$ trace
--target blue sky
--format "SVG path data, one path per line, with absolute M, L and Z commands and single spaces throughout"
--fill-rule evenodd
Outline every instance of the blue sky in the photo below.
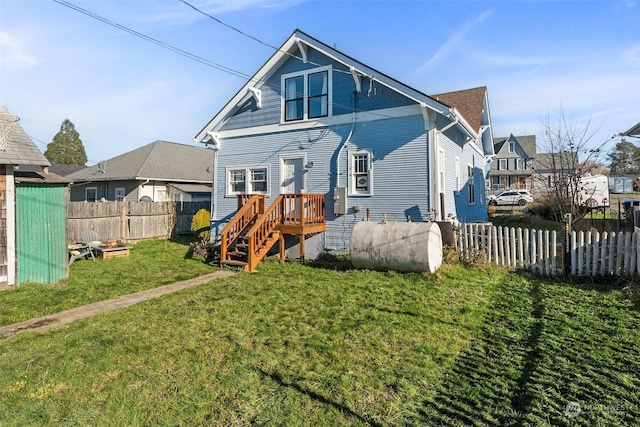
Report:
M 619 139 L 611 137 L 640 123 L 640 1 L 420 1 L 186 0 L 198 8 L 270 45 L 280 46 L 296 28 L 358 60 L 429 95 L 487 85 L 494 136 L 534 134 L 541 138 L 545 118 L 557 119 L 561 111 L 572 122 L 584 127 L 590 119 L 591 146 L 609 150 Z M 43 152 L 66 118 L 74 122 L 86 149 L 90 165 L 158 140 L 192 144 L 192 138 L 242 86 L 246 80 L 187 58 L 50 0 L 1 0 L 0 5 L 0 103 L 21 118 L 21 124 Z M 67 0 L 73 4 L 116 23 L 217 64 L 251 76 L 273 53 L 272 49 L 200 14 L 179 0 L 97 1 Z

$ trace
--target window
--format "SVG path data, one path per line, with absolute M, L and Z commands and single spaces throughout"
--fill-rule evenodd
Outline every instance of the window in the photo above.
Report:
M 455 158 L 455 192 L 459 192 L 461 184 L 460 158 L 457 155 Z M 487 181 L 486 186 L 489 187 L 489 183 Z
M 85 189 L 85 201 L 91 202 L 95 202 L 97 199 L 97 187 L 88 187 L 86 188 Z
M 509 141 L 509 144 L 508 151 L 511 153 L 515 151 L 515 142 L 513 141 Z
M 123 187 L 118 187 L 116 188 L 115 189 L 114 196 L 114 200 L 119 201 L 124 201 L 125 199 L 125 188 Z
M 370 151 L 366 150 L 360 151 L 349 151 L 350 165 L 349 193 L 352 195 L 372 195 L 372 175 L 371 160 L 372 156 Z
M 324 67 L 297 73 L 288 74 L 282 76 L 283 103 L 283 121 L 292 121 L 303 120 L 321 117 L 326 117 L 331 115 L 330 107 L 331 103 L 331 78 L 330 67 Z
M 474 173 L 474 169 L 472 165 L 468 165 L 468 203 L 470 204 L 474 204 L 475 202 L 475 190 Z
M 267 164 L 254 167 L 248 167 L 240 166 L 227 168 L 227 182 L 226 195 L 231 196 L 239 194 L 268 194 L 268 184 L 269 168 Z
M 516 170 L 523 170 L 525 169 L 524 160 L 523 158 L 517 158 L 516 161 Z
M 499 159 L 498 170 L 507 170 L 508 168 L 508 166 L 507 159 Z

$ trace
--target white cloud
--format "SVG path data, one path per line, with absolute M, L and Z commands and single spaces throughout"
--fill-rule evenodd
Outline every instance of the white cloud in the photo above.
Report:
M 28 43 L 28 38 L 24 34 L 10 33 L 0 29 L 0 57 L 2 60 L 3 68 L 8 67 L 20 69 L 28 68 L 39 65 L 43 60 L 39 57 L 29 52 L 25 45 Z
M 640 65 L 640 45 L 635 45 L 626 50 L 623 54 L 623 58 L 627 61 L 634 63 L 636 63 Z
M 421 74 L 435 65 L 441 63 L 444 59 L 452 54 L 457 46 L 461 44 L 469 32 L 470 32 L 477 26 L 491 17 L 493 12 L 489 10 L 484 12 L 478 17 L 465 25 L 448 39 L 435 53 L 430 59 L 412 73 L 412 75 Z

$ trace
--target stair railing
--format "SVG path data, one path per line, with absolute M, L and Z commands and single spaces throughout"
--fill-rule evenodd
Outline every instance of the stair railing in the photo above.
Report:
M 260 252 L 260 249 L 274 231 L 278 225 L 282 224 L 283 206 L 283 196 L 279 195 L 268 208 L 256 221 L 253 225 L 247 232 L 245 237 L 248 241 L 249 246 L 248 251 L 248 257 L 249 271 L 252 271 L 255 267 L 264 257 L 268 249 Z
M 239 208 L 237 212 L 234 216 L 225 226 L 220 232 L 221 238 L 220 259 L 225 260 L 229 250 L 249 227 L 253 225 L 256 220 L 264 211 L 266 199 L 264 195 L 241 195 L 238 199 Z

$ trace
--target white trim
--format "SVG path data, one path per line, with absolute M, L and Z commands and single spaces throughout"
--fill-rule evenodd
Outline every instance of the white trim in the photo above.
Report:
M 270 163 L 265 164 L 249 165 L 231 165 L 225 167 L 225 197 L 235 197 L 239 194 L 263 194 L 267 196 L 271 196 L 271 176 Z M 267 188 L 267 192 L 256 192 L 250 191 L 251 171 L 258 169 L 266 169 Z M 245 180 L 245 191 L 241 192 L 236 192 L 230 191 L 230 171 L 243 170 L 245 174 L 244 178 Z
M 255 87 L 249 87 L 248 89 L 256 101 L 256 105 L 258 109 L 262 109 L 261 94 L 262 94 L 261 90 Z
M 454 159 L 455 167 L 455 189 L 456 194 L 460 194 L 461 182 L 460 157 L 459 156 L 455 156 L 455 161 Z
M 220 131 L 215 133 L 218 139 L 248 136 L 259 134 L 269 134 L 288 131 L 302 130 L 349 124 L 353 122 L 354 118 L 352 114 L 342 114 L 331 117 L 325 117 L 304 121 L 291 121 L 283 123 Z M 415 105 L 398 107 L 368 112 L 361 112 L 355 113 L 355 121 L 359 123 L 415 116 L 421 116 L 420 106 Z
M 347 172 L 348 178 L 347 190 L 348 196 L 359 197 L 370 197 L 374 195 L 373 153 L 372 149 L 360 149 L 356 150 L 350 149 L 348 152 L 348 168 Z M 365 154 L 367 155 L 368 168 L 367 173 L 368 187 L 367 191 L 357 191 L 356 186 L 354 170 L 354 156 Z
M 302 173 L 302 186 L 301 191 L 302 193 L 306 192 L 307 186 L 307 174 L 303 166 L 307 164 L 307 153 L 301 154 L 283 155 L 279 156 L 279 194 L 287 194 L 284 193 L 282 184 L 285 178 L 284 173 L 284 160 L 302 160 L 302 164 L 303 168 Z
M 280 75 L 281 101 L 281 123 L 285 123 L 319 120 L 332 117 L 333 104 L 332 97 L 332 78 L 333 74 L 331 65 L 284 74 Z M 325 72 L 327 72 L 327 115 L 318 117 L 309 118 L 308 103 L 308 94 L 309 88 L 308 79 L 309 75 Z M 295 78 L 296 77 L 303 77 L 303 110 L 301 119 L 285 120 L 285 97 L 286 87 L 285 83 L 287 79 Z
M 6 240 L 7 272 L 7 284 L 11 286 L 16 284 L 16 204 L 15 184 L 13 168 L 13 165 L 0 166 L 5 168 L 6 182 Z
M 383 75 L 361 63 L 334 50 L 301 32 L 296 31 L 285 41 L 281 47 L 249 80 L 241 89 L 200 131 L 194 138 L 194 142 L 202 142 L 206 137 L 207 131 L 218 130 L 224 124 L 226 120 L 236 109 L 239 101 L 246 95 L 247 88 L 251 86 L 260 87 L 277 69 L 283 63 L 290 58 L 288 54 L 295 52 L 301 42 L 323 54 L 351 68 L 363 76 L 371 78 L 413 100 L 418 104 L 423 103 L 429 108 L 450 118 L 448 107 L 442 103 L 395 80 Z

